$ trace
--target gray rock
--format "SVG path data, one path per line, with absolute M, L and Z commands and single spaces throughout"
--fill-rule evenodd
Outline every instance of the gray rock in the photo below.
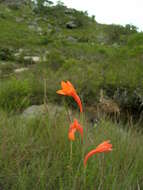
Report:
M 41 32 L 40 33 L 42 32 L 42 28 L 41 27 L 37 27 L 36 31 L 37 29 L 37 32 Z
M 50 32 L 51 34 L 53 30 L 54 29 L 51 28 L 47 29 L 47 31 L 48 35 Z
M 49 22 L 48 24 L 48 28 L 53 28 L 53 27 Z
M 15 58 L 16 57 L 18 57 L 22 54 L 18 52 L 16 53 L 14 53 Z
M 47 56 L 51 53 L 48 51 L 49 50 L 45 51 L 44 55 L 42 57 L 42 61 L 45 61 L 43 62 L 47 61 Z
M 66 23 L 66 27 L 69 29 L 73 29 L 78 27 L 74 21 L 70 21 Z
M 45 17 L 42 18 L 43 21 L 47 22 L 48 19 Z
M 29 61 L 31 61 L 35 63 L 40 62 L 41 58 L 37 56 L 24 56 L 24 60 Z
M 14 54 L 15 57 L 19 57 L 23 52 L 24 51 L 21 47 L 20 49 L 17 49 L 19 50 L 15 53 Z
M 68 36 L 67 39 L 67 41 L 74 43 L 76 43 L 78 40 L 75 38 L 71 36 Z
M 35 26 L 34 25 L 30 25 L 27 27 L 31 30 L 36 30 Z
M 23 68 L 19 68 L 14 70 L 15 73 L 19 73 L 29 70 L 28 68 L 24 67 Z
M 7 65 L 7 62 L 1 62 L 0 64 L 3 65 Z
M 20 55 L 20 53 L 18 52 L 16 53 L 14 53 L 15 58 L 16 57 L 19 57 Z
M 24 111 L 22 114 L 22 117 L 31 118 L 43 115 L 45 112 L 45 110 L 44 105 L 33 105 L 29 107 L 25 110 Z
M 16 22 L 18 22 L 19 23 L 24 21 L 24 19 L 19 17 L 16 17 Z
M 38 26 L 38 24 L 36 20 L 34 20 L 29 24 L 36 26 Z
M 35 22 L 40 21 L 43 19 L 40 17 L 36 17 L 35 20 Z
M 29 22 L 28 28 L 31 30 L 38 31 L 36 32 L 41 32 L 42 30 L 42 28 L 38 25 L 37 20 L 32 20 L 34 21 Z
M 47 112 L 49 115 L 49 117 L 54 118 L 60 114 L 62 113 L 66 113 L 66 111 L 65 107 L 56 105 L 50 103 L 46 105 L 42 104 L 43 105 L 33 105 L 29 107 L 25 110 L 23 112 L 21 116 L 27 118 L 32 118 L 39 117 L 46 114 Z
M 21 53 L 25 50 L 21 48 L 19 48 L 18 52 L 19 50 L 19 53 Z
M 33 62 L 39 62 L 40 61 L 40 57 L 36 56 L 33 56 L 31 57 Z
M 57 32 L 57 33 L 62 31 L 61 28 L 57 27 L 55 27 L 55 32 Z
M 28 27 L 29 29 L 34 31 L 40 33 L 43 31 L 41 27 L 36 24 L 32 23 L 34 24 L 28 25 Z
M 118 43 L 114 43 L 113 42 L 112 47 L 117 48 L 119 48 L 120 47 Z

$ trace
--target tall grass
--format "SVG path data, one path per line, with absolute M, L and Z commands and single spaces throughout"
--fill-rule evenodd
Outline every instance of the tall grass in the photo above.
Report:
M 54 119 L 48 114 L 40 118 L 27 120 L 22 118 L 11 116 L 8 117 L 5 113 L 0 113 L 0 145 L 1 149 L 0 160 L 0 187 L 3 189 L 22 190 L 26 189 L 43 190 L 47 189 L 68 190 L 106 189 L 121 190 L 130 189 L 134 190 L 143 188 L 143 147 L 141 146 L 143 142 L 143 136 L 131 130 L 127 132 L 120 129 L 118 125 L 113 124 L 109 122 L 102 121 L 94 128 L 90 128 L 88 123 L 84 120 L 85 140 L 83 146 L 77 136 L 77 142 L 73 142 L 72 162 L 70 159 L 70 143 L 67 137 L 69 124 L 64 113 Z M 86 171 L 83 166 L 83 156 L 90 150 L 96 147 L 98 144 L 107 139 L 110 139 L 113 145 L 113 151 L 109 154 L 102 154 L 91 157 L 88 161 Z

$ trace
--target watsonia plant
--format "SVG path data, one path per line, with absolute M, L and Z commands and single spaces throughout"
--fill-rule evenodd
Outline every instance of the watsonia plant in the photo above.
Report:
M 57 91 L 58 94 L 68 96 L 74 97 L 73 98 L 76 102 L 79 107 L 81 114 L 83 111 L 82 104 L 80 98 L 77 93 L 76 90 L 72 84 L 68 81 L 66 82 L 62 81 L 61 84 L 62 89 Z M 68 137 L 71 142 L 70 159 L 71 161 L 72 159 L 72 141 L 75 141 L 75 132 L 79 131 L 78 132 L 80 133 L 82 142 L 83 144 L 83 136 L 84 138 L 83 131 L 83 127 L 79 124 L 77 119 L 74 119 L 74 122 L 71 124 L 70 125 L 68 135 Z M 87 162 L 88 159 L 93 155 L 97 153 L 100 153 L 112 151 L 112 145 L 109 140 L 103 142 L 96 147 L 97 148 L 90 151 L 90 152 L 85 155 L 84 162 L 84 168 L 86 168 Z

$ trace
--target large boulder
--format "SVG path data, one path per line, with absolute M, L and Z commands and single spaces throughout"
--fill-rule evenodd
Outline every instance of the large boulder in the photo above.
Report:
M 67 114 L 67 112 L 65 108 L 65 107 L 49 103 L 50 104 L 44 105 L 46 104 L 38 105 L 33 105 L 24 110 L 22 114 L 22 117 L 27 118 L 35 118 L 40 117 L 46 114 L 49 114 L 49 117 L 54 118 L 60 114 L 65 113 L 63 114 Z M 71 115 L 71 111 L 69 111 L 70 116 Z
M 44 105 L 33 105 L 24 110 L 23 114 L 22 112 L 22 117 L 31 118 L 38 117 L 44 114 L 45 112 L 46 114 L 46 110 Z
M 70 21 L 66 23 L 66 28 L 71 29 L 77 28 L 78 27 L 76 23 L 74 21 Z

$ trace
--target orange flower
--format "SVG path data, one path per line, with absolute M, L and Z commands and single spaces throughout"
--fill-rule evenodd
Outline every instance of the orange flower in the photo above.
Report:
M 88 153 L 85 157 L 84 161 L 84 165 L 85 167 L 88 159 L 88 158 L 97 153 L 107 152 L 112 151 L 112 144 L 108 143 L 111 141 L 107 140 L 109 141 L 105 141 L 97 146 L 96 149 L 93 150 Z
M 81 112 L 83 111 L 81 101 L 78 95 L 77 94 L 76 90 L 75 89 L 72 84 L 68 81 L 66 82 L 62 81 L 61 84 L 62 89 L 57 91 L 56 93 L 60 94 L 61 95 L 70 96 L 74 98 L 74 99 L 77 103 L 80 109 L 80 113 Z
M 77 119 L 74 119 L 74 121 L 70 126 L 68 135 L 69 139 L 69 140 L 74 141 L 75 139 L 75 133 L 77 130 L 80 134 L 82 139 L 83 139 L 83 130 L 82 126 L 78 123 Z

